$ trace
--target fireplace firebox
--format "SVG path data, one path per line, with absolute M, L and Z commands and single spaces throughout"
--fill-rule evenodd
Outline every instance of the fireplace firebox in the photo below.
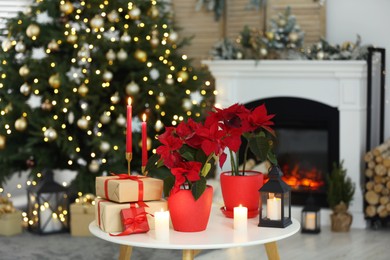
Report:
M 326 199 L 326 176 L 330 173 L 333 163 L 339 162 L 339 113 L 337 109 L 322 103 L 302 98 L 282 97 L 276 97 L 257 100 L 246 104 L 247 108 L 251 109 L 263 103 L 266 104 L 268 112 L 276 115 L 273 119 L 275 124 L 274 128 L 277 136 L 276 140 L 275 149 L 279 164 L 284 174 L 283 179 L 292 189 L 292 205 L 305 205 L 307 199 L 310 195 L 316 200 L 316 204 L 322 207 L 328 207 Z

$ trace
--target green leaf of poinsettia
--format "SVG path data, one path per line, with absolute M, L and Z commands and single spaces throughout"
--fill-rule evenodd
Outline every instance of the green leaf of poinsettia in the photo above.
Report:
M 196 200 L 202 195 L 206 188 L 206 178 L 202 177 L 197 181 L 193 183 L 192 188 L 192 193 L 195 200 Z
M 175 177 L 172 175 L 164 179 L 164 185 L 163 187 L 164 191 L 164 195 L 165 197 L 169 196 L 170 192 L 172 189 L 174 185 L 175 181 Z
M 259 134 L 259 136 L 252 138 L 249 141 L 249 146 L 252 153 L 256 156 L 258 160 L 263 161 L 264 161 L 267 159 L 267 155 L 270 147 L 269 146 L 268 140 L 263 136 L 260 136 Z
M 272 151 L 269 151 L 268 153 L 268 157 L 267 155 L 269 161 L 274 165 L 275 165 L 279 164 L 277 163 L 277 159 L 275 155 Z
M 160 160 L 160 156 L 156 154 L 155 154 L 151 156 L 148 160 L 145 170 L 148 171 L 152 170 L 152 169 L 161 167 L 163 164 L 163 160 Z

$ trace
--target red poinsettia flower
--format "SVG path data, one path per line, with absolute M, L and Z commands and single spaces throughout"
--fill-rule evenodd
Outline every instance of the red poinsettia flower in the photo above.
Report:
M 173 167 L 178 164 L 181 160 L 181 156 L 178 152 L 178 150 L 182 147 L 183 143 L 180 138 L 174 136 L 174 128 L 170 128 L 168 127 L 165 133 L 159 136 L 159 140 L 163 145 L 159 146 L 156 150 L 156 153 L 159 154 L 164 161 L 164 164 L 169 168 Z
M 205 122 L 205 125 L 210 125 L 216 122 L 220 122 L 222 125 L 228 129 L 239 129 L 243 132 L 247 131 L 250 127 L 248 120 L 248 116 L 250 115 L 250 111 L 243 105 L 237 103 L 225 109 L 220 109 L 216 107 L 213 108 L 217 111 L 210 113 Z
M 249 122 L 251 126 L 252 130 L 254 130 L 261 127 L 262 128 L 266 130 L 272 134 L 275 135 L 275 134 L 273 129 L 268 126 L 271 126 L 275 124 L 270 120 L 276 115 L 272 114 L 268 114 L 264 103 L 253 110 L 249 116 Z
M 177 136 L 181 138 L 186 144 L 194 148 L 195 148 L 199 149 L 201 144 L 201 139 L 200 137 L 196 135 L 196 130 L 200 128 L 201 124 L 200 123 L 196 123 L 194 120 L 190 119 L 186 122 L 182 122 L 177 126 L 176 131 Z
M 202 165 L 200 162 L 191 161 L 189 162 L 183 162 L 179 163 L 176 167 L 172 168 L 171 167 L 171 172 L 175 177 L 175 183 L 173 188 L 170 193 L 174 193 L 180 190 L 180 188 L 186 181 L 195 182 L 199 180 L 200 178 L 199 173 L 201 169 Z

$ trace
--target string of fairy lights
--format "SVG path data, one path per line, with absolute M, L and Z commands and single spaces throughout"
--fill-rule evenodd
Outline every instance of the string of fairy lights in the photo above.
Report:
M 48 59 L 52 59 L 49 63 L 52 72 L 47 81 L 53 94 L 53 98 L 41 100 L 40 109 L 48 111 L 53 111 L 52 118 L 56 124 L 55 126 L 49 124 L 41 126 L 41 134 L 43 142 L 49 143 L 55 141 L 69 126 L 69 121 L 74 121 L 79 128 L 85 131 L 87 135 L 100 140 L 99 151 L 90 151 L 89 155 L 91 160 L 89 166 L 90 172 L 98 172 L 100 164 L 106 164 L 108 161 L 104 154 L 111 150 L 117 151 L 126 144 L 120 141 L 110 143 L 104 140 L 104 133 L 101 129 L 112 120 L 122 128 L 126 128 L 126 118 L 122 113 L 118 113 L 118 106 L 122 106 L 122 98 L 118 92 L 111 95 L 109 108 L 100 115 L 98 122 L 93 123 L 93 115 L 88 111 L 86 102 L 80 102 L 80 107 L 84 114 L 79 118 L 72 118 L 71 106 L 73 101 L 71 95 L 65 96 L 62 88 L 61 75 L 56 70 L 60 64 L 53 57 L 65 44 L 73 47 L 75 54 L 68 62 L 78 68 L 68 71 L 67 76 L 74 82 L 80 81 L 79 85 L 72 88 L 72 93 L 78 95 L 83 98 L 87 97 L 90 91 L 92 77 L 101 76 L 102 80 L 100 85 L 101 89 L 110 89 L 113 78 L 113 72 L 109 69 L 114 65 L 129 58 L 129 53 L 123 48 L 117 50 L 109 49 L 104 55 L 107 66 L 102 66 L 106 69 L 98 69 L 93 66 L 95 61 L 91 53 L 95 52 L 101 41 L 106 41 L 108 37 L 110 43 L 137 43 L 146 40 L 152 47 L 167 46 L 164 52 L 155 60 L 148 60 L 148 53 L 140 48 L 135 50 L 134 58 L 140 62 L 144 63 L 148 69 L 141 77 L 144 86 L 157 77 L 156 66 L 165 66 L 170 73 L 165 74 L 165 84 L 174 86 L 189 81 L 199 81 L 198 76 L 192 73 L 192 68 L 188 66 L 175 65 L 170 57 L 177 47 L 178 33 L 171 29 L 169 24 L 154 24 L 151 31 L 144 36 L 136 35 L 128 31 L 130 24 L 137 20 L 136 26 L 141 29 L 147 25 L 141 18 L 141 9 L 134 3 L 130 1 L 126 8 L 120 7 L 115 10 L 108 10 L 111 1 L 105 0 L 99 4 L 100 13 L 89 19 L 84 13 L 89 8 L 87 1 L 81 1 L 76 5 L 66 0 L 61 0 L 59 9 L 66 16 L 72 14 L 74 19 L 63 22 L 63 30 L 64 40 L 52 39 L 43 46 L 43 55 Z M 155 104 L 144 104 L 146 108 L 154 109 L 159 117 L 153 126 L 157 133 L 162 130 L 164 126 L 163 119 L 169 115 L 171 125 L 176 125 L 181 121 L 185 120 L 185 116 L 178 114 L 169 114 L 163 109 L 167 100 L 163 89 L 154 89 L 151 85 L 146 94 L 156 99 Z M 186 97 L 182 103 L 186 116 L 201 117 L 199 112 L 192 112 L 192 106 L 206 106 L 201 100 L 192 98 L 195 93 L 190 89 L 185 89 Z M 42 78 L 36 77 L 30 82 L 26 82 L 20 86 L 20 93 L 26 96 L 33 95 L 38 96 L 42 95 Z M 15 120 L 14 124 L 4 124 L 7 135 L 12 135 L 14 131 L 23 131 L 29 127 L 30 115 L 26 112 L 22 112 L 20 117 Z M 26 44 L 20 39 L 9 37 L 2 42 L 1 46 L 5 53 L 13 48 L 19 53 L 26 52 Z M 66 163 L 70 166 L 78 163 L 78 154 L 82 154 L 82 149 L 77 143 L 77 137 L 69 134 L 66 139 L 72 145 L 74 153 L 70 155 Z M 38 41 L 42 31 L 39 22 L 33 22 L 27 26 L 26 35 L 33 42 Z M 140 92 L 140 86 L 132 79 L 125 87 L 126 95 L 131 96 Z M 21 189 L 36 185 L 42 175 L 39 171 L 35 180 L 30 179 L 26 181 L 25 185 L 18 183 L 15 188 Z M 148 15 L 153 19 L 158 18 L 160 10 L 156 7 L 157 1 L 152 0 Z M 44 211 L 50 209 L 49 202 L 45 201 L 40 205 L 34 203 L 33 216 L 37 216 L 39 210 Z M 64 222 L 68 213 L 62 208 L 57 208 L 51 216 Z M 19 75 L 25 79 L 32 71 L 25 63 L 19 70 Z M 23 222 L 33 225 L 37 221 L 36 217 L 29 218 L 27 212 L 23 212 Z M 0 194 L 11 199 L 12 193 L 0 187 Z M 0 149 L 5 147 L 7 136 L 0 135 Z M 0 111 L 0 116 L 6 116 L 12 108 L 6 107 Z M 123 22 L 123 28 L 118 28 L 117 22 L 124 17 L 128 22 Z M 91 38 L 87 43 L 80 40 L 82 35 L 87 35 Z M 210 87 L 211 81 L 204 81 L 197 84 Z M 199 92 L 200 97 L 206 96 L 207 91 L 202 88 Z M 6 79 L 8 75 L 3 71 L 0 75 L 1 79 Z M 104 26 L 107 20 L 114 25 L 110 27 Z M 189 59 L 184 53 L 180 58 L 184 61 Z M 36 15 L 42 15 L 41 10 L 36 10 Z M 23 20 L 19 19 L 17 24 L 22 26 Z M 45 0 L 35 0 L 37 5 Z M 2 65 L 8 65 L 6 60 L 2 60 Z M 1 82 L 0 88 L 6 87 Z M 152 142 L 148 139 L 148 146 Z M 69 185 L 64 182 L 63 186 Z

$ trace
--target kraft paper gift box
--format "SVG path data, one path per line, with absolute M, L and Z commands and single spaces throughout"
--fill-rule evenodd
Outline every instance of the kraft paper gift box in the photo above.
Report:
M 92 235 L 89 230 L 89 225 L 95 218 L 95 206 L 90 204 L 89 204 L 74 203 L 70 205 L 70 212 L 71 216 L 70 221 L 70 227 L 71 235 L 74 236 L 92 236 Z
M 10 236 L 22 233 L 22 215 L 21 211 L 17 210 L 13 211 L 15 212 L 2 214 L 0 216 L 0 235 L 6 236 Z
M 102 231 L 109 232 L 122 232 L 123 230 L 122 222 L 121 217 L 121 210 L 124 209 L 130 208 L 130 203 L 117 203 L 105 200 L 106 199 L 97 198 L 95 201 L 95 221 Z M 154 229 L 154 217 L 150 215 L 157 211 L 164 210 L 164 211 L 168 210 L 168 205 L 166 200 L 161 199 L 157 201 L 149 201 L 144 203 L 149 207 L 145 207 L 145 211 L 150 214 L 147 214 L 147 218 L 150 229 Z M 138 203 L 136 203 L 136 207 L 139 207 Z
M 138 176 L 131 176 L 124 174 L 119 174 L 121 175 L 102 177 L 96 177 L 96 195 L 100 197 L 108 200 L 117 202 L 121 203 L 128 202 L 145 201 L 160 200 L 162 196 L 163 188 L 163 180 L 148 177 Z M 117 177 L 119 176 L 123 178 Z

